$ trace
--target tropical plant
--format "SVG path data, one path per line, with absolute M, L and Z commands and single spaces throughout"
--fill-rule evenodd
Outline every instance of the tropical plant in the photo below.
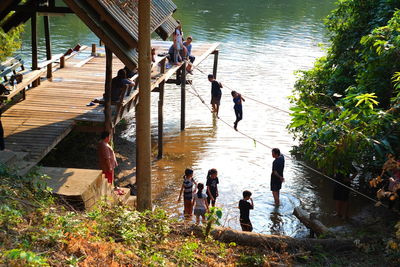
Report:
M 400 5 L 400 0 L 368 0 L 364 1 L 350 0 L 342 0 L 337 3 L 337 8 L 325 19 L 331 44 L 325 56 L 317 60 L 312 70 L 299 72 L 299 78 L 295 84 L 294 95 L 290 98 L 292 103 L 292 120 L 288 127 L 300 144 L 292 150 L 311 163 L 330 174 L 337 172 L 349 173 L 354 163 L 365 168 L 380 166 L 385 160 L 387 153 L 398 153 L 400 148 L 399 132 L 400 74 L 400 62 L 398 58 L 400 54 L 400 11 L 395 11 Z
M 206 215 L 207 222 L 205 230 L 205 235 L 208 236 L 214 224 L 219 225 L 220 225 L 220 221 L 219 221 L 222 217 L 222 209 L 217 207 L 211 207 L 210 210 Z

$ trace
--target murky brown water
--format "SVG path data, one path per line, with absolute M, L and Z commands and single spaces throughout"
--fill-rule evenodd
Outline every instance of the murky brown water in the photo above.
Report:
M 171 85 L 166 88 L 164 108 L 165 132 L 164 158 L 153 165 L 154 197 L 155 204 L 169 210 L 172 216 L 181 217 L 183 204 L 177 202 L 184 169 L 188 167 L 194 169 L 196 181 L 204 183 L 208 168 L 218 168 L 220 184 L 217 205 L 223 208 L 223 225 L 239 229 L 237 204 L 244 190 L 252 190 L 255 207 L 250 216 L 256 232 L 303 236 L 308 232 L 292 214 L 293 208 L 301 203 L 307 210 L 319 213 L 323 222 L 329 225 L 337 224 L 330 215 L 334 209 L 330 182 L 306 170 L 295 162 L 287 159 L 284 174 L 286 180 L 281 191 L 281 206 L 275 209 L 269 185 L 272 162 L 270 150 L 236 132 L 215 118 L 196 96 L 187 93 L 186 131 L 180 132 L 180 87 Z M 221 42 L 219 59 L 218 80 L 241 93 L 285 110 L 289 108 L 288 97 L 291 93 L 296 78 L 294 71 L 311 67 L 315 59 L 324 54 L 318 44 L 326 42 L 322 20 L 333 7 L 334 0 L 250 0 L 245 2 L 240 0 L 220 1 L 203 0 L 199 1 L 174 0 L 178 7 L 176 15 L 182 22 L 185 35 L 193 35 L 194 44 L 202 42 Z M 239 124 L 240 130 L 271 147 L 279 147 L 283 153 L 288 153 L 295 143 L 285 127 L 290 121 L 289 115 L 247 99 L 244 105 L 244 119 Z M 55 54 L 63 51 L 79 42 L 87 44 L 99 41 L 79 20 L 71 15 L 64 18 L 52 18 L 52 32 L 58 41 L 53 43 Z M 230 91 L 225 87 L 219 116 L 233 125 L 235 119 Z M 208 104 L 210 98 L 210 84 L 201 72 L 195 70 L 194 85 Z M 155 150 L 157 134 L 157 94 L 153 94 L 152 121 Z M 124 135 L 125 139 L 135 139 L 134 119 Z M 199 67 L 207 73 L 212 71 L 212 56 Z M 29 54 L 29 34 L 21 53 Z M 352 202 L 360 201 L 353 196 Z
M 214 117 L 196 96 L 187 93 L 186 131 L 180 133 L 180 87 L 170 85 L 166 92 L 165 109 L 165 126 L 166 134 L 163 159 L 154 163 L 153 178 L 155 191 L 153 195 L 156 204 L 169 210 L 173 216 L 182 217 L 183 204 L 177 202 L 184 169 L 188 167 L 194 169 L 196 181 L 205 183 L 207 170 L 211 168 L 217 168 L 220 180 L 218 206 L 223 208 L 223 225 L 240 229 L 238 222 L 239 211 L 237 206 L 243 190 L 252 190 L 255 208 L 251 213 L 251 218 L 255 232 L 282 234 L 293 236 L 305 236 L 307 231 L 292 214 L 294 207 L 301 204 L 310 211 L 319 213 L 323 222 L 329 225 L 341 224 L 330 216 L 334 211 L 331 182 L 317 176 L 290 160 L 286 159 L 285 174 L 286 181 L 281 192 L 282 205 L 278 208 L 274 207 L 269 185 L 272 162 L 270 149 L 258 144 L 238 133 Z M 211 1 L 202 1 L 190 4 L 183 1 L 175 1 L 185 11 L 177 12 L 177 16 L 181 15 L 185 33 L 193 36 L 196 42 L 209 41 L 221 41 L 219 63 L 218 80 L 240 93 L 286 110 L 290 109 L 288 99 L 296 79 L 295 70 L 310 68 L 316 58 L 324 54 L 318 44 L 325 41 L 322 19 L 332 7 L 331 1 L 251 1 L 250 7 L 242 7 L 242 1 L 229 1 L 234 6 L 228 7 L 226 3 L 214 3 L 213 9 L 207 5 Z M 284 154 L 289 152 L 294 142 L 286 127 L 290 120 L 289 115 L 247 99 L 244 105 L 244 119 L 239 124 L 240 130 L 271 147 L 279 147 Z M 221 104 L 220 117 L 232 124 L 235 119 L 232 100 L 229 89 L 225 87 Z M 195 71 L 194 84 L 201 96 L 209 103 L 210 97 L 210 84 L 203 73 Z M 157 138 L 157 96 L 153 100 L 153 136 Z M 211 57 L 199 67 L 207 73 L 212 71 L 213 58 Z M 258 7 L 264 15 L 255 16 Z M 132 137 L 132 128 L 126 135 Z

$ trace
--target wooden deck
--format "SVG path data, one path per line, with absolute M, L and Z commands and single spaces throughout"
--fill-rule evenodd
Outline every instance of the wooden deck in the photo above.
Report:
M 83 122 L 94 123 L 104 123 L 103 107 L 98 105 L 90 107 L 86 106 L 94 97 L 101 97 L 104 91 L 105 73 L 105 56 L 91 57 L 88 52 L 85 58 L 72 57 L 66 63 L 65 68 L 54 71 L 52 80 L 45 80 L 37 87 L 31 89 L 26 92 L 26 99 L 12 106 L 2 114 L 2 121 L 5 133 L 6 149 L 18 152 L 28 152 L 28 157 L 30 161 L 38 162 L 66 136 L 73 129 L 75 125 Z M 218 48 L 218 43 L 212 44 L 193 44 L 192 54 L 196 57 L 195 66 L 199 64 Z M 156 89 L 161 82 L 166 81 L 177 72 L 180 66 L 173 66 L 163 74 L 155 73 L 152 83 L 152 90 Z M 124 110 L 123 115 L 133 108 L 137 95 L 137 90 L 124 100 Z M 151 45 L 156 48 L 157 53 L 167 52 L 171 42 L 155 42 Z M 124 65 L 114 56 L 113 67 L 114 75 Z

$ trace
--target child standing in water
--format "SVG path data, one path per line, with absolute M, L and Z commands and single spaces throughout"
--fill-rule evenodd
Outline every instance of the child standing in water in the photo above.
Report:
M 209 207 L 207 202 L 207 198 L 206 194 L 203 193 L 204 185 L 203 183 L 199 183 L 197 187 L 197 192 L 194 196 L 192 204 L 193 204 L 194 210 L 194 214 L 196 217 L 196 224 L 199 224 L 200 220 L 200 215 L 202 218 L 202 223 L 206 222 L 205 221 L 205 215 L 206 211 L 209 212 Z
M 216 202 L 216 198 L 218 197 L 218 189 L 217 185 L 219 184 L 218 176 L 217 178 L 218 173 L 216 169 L 214 168 L 208 171 L 206 186 L 207 186 L 207 196 L 208 194 L 207 201 L 208 205 L 212 204 L 212 207 L 214 207 Z
M 197 184 L 196 183 L 193 178 L 193 170 L 189 169 L 185 169 L 185 174 L 183 177 L 184 179 L 181 188 L 178 200 L 179 203 L 181 200 L 182 193 L 183 191 L 184 199 L 184 216 L 190 216 L 192 215 L 193 205 L 192 207 L 193 192 L 197 189 L 193 190 L 193 186 Z
M 253 201 L 251 197 L 252 193 L 250 191 L 246 190 L 244 191 L 243 192 L 243 199 L 239 200 L 240 218 L 240 224 L 243 231 L 246 231 L 251 232 L 253 229 L 249 216 L 250 212 L 250 209 L 254 209 L 254 205 Z M 250 200 L 250 203 L 247 201 Z
M 240 120 L 242 120 L 243 116 L 242 105 L 242 100 L 244 103 L 245 99 L 237 92 L 232 90 L 231 94 L 233 98 L 235 115 L 236 115 L 236 120 L 234 123 L 234 129 L 237 130 L 237 125 Z

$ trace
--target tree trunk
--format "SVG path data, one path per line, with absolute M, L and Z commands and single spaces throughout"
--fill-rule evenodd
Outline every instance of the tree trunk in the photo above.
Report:
M 330 233 L 329 229 L 318 220 L 312 214 L 310 215 L 300 207 L 295 207 L 293 213 L 305 226 L 313 231 L 317 236 Z
M 211 230 L 210 234 L 214 239 L 222 242 L 229 243 L 233 242 L 239 245 L 254 247 L 259 247 L 267 249 L 272 249 L 277 251 L 282 250 L 295 250 L 302 249 L 312 251 L 321 250 L 321 249 L 329 251 L 342 251 L 351 250 L 356 248 L 352 239 L 337 239 L 333 238 L 325 239 L 301 238 L 298 239 L 286 236 L 271 235 L 239 231 L 228 228 L 219 227 L 215 227 Z M 198 226 L 191 225 L 188 230 L 192 233 L 198 236 L 203 236 L 203 228 Z

